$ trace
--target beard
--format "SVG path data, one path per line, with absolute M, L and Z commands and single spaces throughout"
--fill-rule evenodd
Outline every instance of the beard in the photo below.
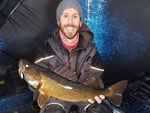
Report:
M 73 25 L 66 25 L 62 26 L 60 22 L 60 29 L 64 36 L 68 39 L 72 39 L 78 34 L 80 27 L 80 25 L 77 26 Z M 73 32 L 70 32 L 66 30 L 67 28 L 68 27 L 72 27 L 73 28 Z

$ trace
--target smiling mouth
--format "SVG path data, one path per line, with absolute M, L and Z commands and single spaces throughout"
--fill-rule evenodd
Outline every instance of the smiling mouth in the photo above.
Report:
M 72 32 L 73 32 L 74 28 L 72 27 L 66 27 L 67 31 Z

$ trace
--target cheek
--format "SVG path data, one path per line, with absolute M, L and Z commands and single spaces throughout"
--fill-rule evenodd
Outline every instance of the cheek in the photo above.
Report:
M 60 19 L 59 24 L 60 22 L 61 27 L 62 26 L 67 24 L 67 19 Z
M 81 24 L 80 20 L 76 20 L 74 21 L 75 25 L 80 26 Z

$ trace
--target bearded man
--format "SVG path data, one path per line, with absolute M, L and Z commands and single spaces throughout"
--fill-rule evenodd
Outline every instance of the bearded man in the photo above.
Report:
M 83 19 L 82 10 L 79 4 L 76 0 L 62 0 L 58 6 L 56 13 L 57 22 L 59 27 L 53 35 L 53 36 L 46 40 L 42 47 L 40 47 L 35 63 L 64 77 L 75 82 L 81 83 L 89 86 L 96 89 L 103 89 L 104 85 L 102 81 L 102 74 L 104 70 L 103 68 L 102 70 L 101 60 L 100 56 L 96 48 L 95 44 L 92 43 L 93 38 L 93 34 L 90 30 L 82 21 Z M 89 98 L 87 102 L 70 102 L 59 100 L 55 98 L 50 98 L 50 100 L 42 107 L 41 112 L 42 113 L 69 113 L 72 105 L 77 106 L 79 106 L 75 113 L 112 113 L 112 108 L 109 102 L 106 100 L 104 95 L 97 95 L 94 100 Z

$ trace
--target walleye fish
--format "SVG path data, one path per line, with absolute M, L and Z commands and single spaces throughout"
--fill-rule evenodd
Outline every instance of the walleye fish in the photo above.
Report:
M 29 84 L 35 88 L 36 88 L 34 94 L 34 100 L 36 97 L 38 92 L 40 92 L 38 99 L 38 103 L 41 108 L 48 100 L 49 100 L 50 96 L 61 100 L 73 102 L 82 101 L 86 101 L 89 99 L 94 99 L 95 97 L 96 96 L 101 95 L 105 95 L 110 101 L 110 102 L 116 106 L 120 106 L 122 99 L 122 94 L 127 85 L 127 80 L 124 80 L 117 83 L 113 85 L 106 89 L 100 90 L 95 89 L 80 83 L 77 83 L 69 80 L 53 72 L 39 66 L 35 64 L 32 64 L 25 60 L 20 60 L 19 63 L 19 72 L 22 78 L 25 77 L 25 79 Z

